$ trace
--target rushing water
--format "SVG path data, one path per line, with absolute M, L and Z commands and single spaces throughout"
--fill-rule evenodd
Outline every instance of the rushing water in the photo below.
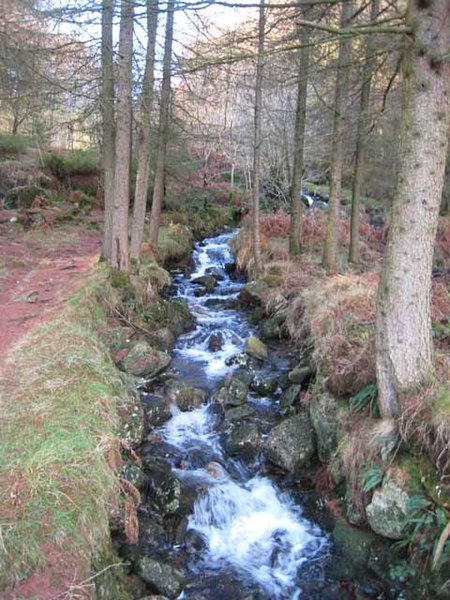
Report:
M 189 529 L 198 533 L 205 542 L 205 549 L 199 562 L 190 566 L 193 572 L 214 574 L 232 570 L 233 576 L 245 583 L 256 584 L 261 591 L 260 598 L 297 599 L 301 593 L 300 569 L 326 554 L 328 549 L 327 536 L 303 516 L 301 508 L 288 493 L 281 491 L 273 481 L 256 470 L 251 470 L 240 462 L 227 457 L 216 428 L 217 420 L 211 402 L 189 412 L 180 412 L 175 406 L 173 416 L 160 431 L 165 442 L 183 456 L 183 469 L 175 469 L 176 476 L 183 482 L 202 486 L 203 492 L 196 501 L 189 522 Z M 183 376 L 183 381 L 211 390 L 233 367 L 227 366 L 231 357 L 242 352 L 245 339 L 253 332 L 243 311 L 230 307 L 230 301 L 237 297 L 243 284 L 231 280 L 224 266 L 233 261 L 228 245 L 232 234 L 223 234 L 199 244 L 194 251 L 195 268 L 188 278 L 181 274 L 175 276 L 177 295 L 186 299 L 197 322 L 195 330 L 179 338 L 174 354 L 174 366 Z M 220 279 L 213 292 L 200 296 L 194 279 L 212 272 Z M 221 348 L 211 348 L 211 336 L 221 339 Z

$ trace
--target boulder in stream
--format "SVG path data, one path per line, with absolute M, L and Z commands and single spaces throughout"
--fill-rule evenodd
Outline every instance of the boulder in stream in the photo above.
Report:
M 153 505 L 154 510 L 160 514 L 165 515 L 175 514 L 179 511 L 182 505 L 182 485 L 179 479 L 173 474 L 170 464 L 162 460 L 148 457 L 144 457 L 144 467 L 146 475 L 145 490 L 149 499 Z
M 247 460 L 253 460 L 258 453 L 262 444 L 262 439 L 261 432 L 255 423 L 241 423 L 232 431 L 228 445 L 228 450 L 231 456 L 235 455 Z
M 155 394 L 143 394 L 141 395 L 147 426 L 151 428 L 160 426 L 169 420 L 172 416 L 170 405 L 164 398 Z
M 227 376 L 225 380 L 213 396 L 213 400 L 219 403 L 223 407 L 243 405 L 246 401 L 251 379 L 251 375 L 250 375 L 244 371 L 238 371 Z
M 136 569 L 139 577 L 158 593 L 163 595 L 170 599 L 174 599 L 178 597 L 184 588 L 185 583 L 184 576 L 182 572 L 161 561 L 155 560 L 147 556 L 140 556 L 137 560 Z
M 189 411 L 202 405 L 206 399 L 206 394 L 203 390 L 195 388 L 194 387 L 185 385 L 182 381 L 172 380 L 166 383 L 165 390 L 169 403 L 176 403 L 178 407 L 181 411 Z
M 137 377 L 144 377 L 151 378 L 161 373 L 167 368 L 171 361 L 171 355 L 157 350 L 151 346 L 145 340 L 141 339 L 132 342 L 129 349 L 118 363 L 118 367 L 125 372 Z
M 266 360 L 268 357 L 268 350 L 266 345 L 260 340 L 253 336 L 251 336 L 246 340 L 244 348 L 244 352 L 252 357 L 256 358 L 260 360 Z
M 269 462 L 287 472 L 294 472 L 302 466 L 308 464 L 315 451 L 315 439 L 314 432 L 310 418 L 306 412 L 302 412 L 285 420 L 276 426 L 271 430 L 263 447 L 263 452 L 266 458 Z
M 197 277 L 192 280 L 192 284 L 193 283 L 202 287 L 205 289 L 206 293 L 209 293 L 213 291 L 217 284 L 217 280 L 211 275 L 202 275 L 204 276 Z
M 224 338 L 223 334 L 220 332 L 215 332 L 210 335 L 208 341 L 208 348 L 211 352 L 215 352 L 220 351 L 223 347 L 225 341 Z
M 251 389 L 258 394 L 265 397 L 275 393 L 279 386 L 280 376 L 278 373 L 260 373 L 256 373 L 251 384 Z

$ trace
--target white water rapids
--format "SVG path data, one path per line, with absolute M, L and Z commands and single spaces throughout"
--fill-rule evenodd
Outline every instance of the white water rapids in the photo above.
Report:
M 300 508 L 288 494 L 281 492 L 269 478 L 250 473 L 246 467 L 226 457 L 215 428 L 216 420 L 211 405 L 207 404 L 189 412 L 181 412 L 175 408 L 173 417 L 161 430 L 165 442 L 181 450 L 187 459 L 182 469 L 174 470 L 179 479 L 200 481 L 204 490 L 199 496 L 189 520 L 189 528 L 199 533 L 207 543 L 201 563 L 208 569 L 214 571 L 232 568 L 243 581 L 257 582 L 269 598 L 295 600 L 301 596 L 301 583 L 298 579 L 298 571 L 301 566 L 326 552 L 328 544 L 325 534 L 303 516 Z M 196 267 L 189 280 L 180 275 L 176 280 L 179 296 L 186 298 L 197 320 L 196 329 L 180 338 L 175 351 L 175 360 L 191 379 L 193 383 L 216 382 L 229 371 L 226 360 L 242 351 L 245 340 L 251 333 L 246 317 L 239 311 L 208 303 L 212 299 L 225 300 L 236 297 L 241 286 L 229 280 L 223 265 L 232 261 L 228 245 L 231 234 L 224 234 L 197 246 L 194 256 Z M 190 280 L 208 273 L 213 268 L 225 276 L 213 293 L 198 297 L 194 293 L 197 288 Z M 189 463 L 189 456 L 205 449 L 208 457 L 200 468 L 196 462 Z M 222 336 L 223 346 L 213 353 L 209 348 L 209 339 L 212 334 Z

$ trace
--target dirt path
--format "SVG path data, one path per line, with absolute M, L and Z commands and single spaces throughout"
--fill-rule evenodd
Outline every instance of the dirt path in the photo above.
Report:
M 50 313 L 60 307 L 81 283 L 98 259 L 101 245 L 100 233 L 79 228 L 45 230 L 39 229 L 28 232 L 16 234 L 9 228 L 2 226 L 0 248 L 0 373 L 3 369 L 8 351 L 27 333 L 37 324 L 50 317 Z

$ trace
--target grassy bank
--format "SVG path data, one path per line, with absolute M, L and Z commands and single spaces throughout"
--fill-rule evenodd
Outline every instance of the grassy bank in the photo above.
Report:
M 121 462 L 119 450 L 124 443 L 133 442 L 133 429 L 140 430 L 140 411 L 123 375 L 118 371 L 98 336 L 98 331 L 105 327 L 107 318 L 104 299 L 112 290 L 107 269 L 99 267 L 81 292 L 72 299 L 61 313 L 48 322 L 35 328 L 8 356 L 7 367 L 20 382 L 19 388 L 4 387 L 2 394 L 2 434 L 0 442 L 1 510 L 0 587 L 11 585 L 31 576 L 46 579 L 49 589 L 59 589 L 90 578 L 93 568 L 102 566 L 110 551 L 109 515 L 120 508 L 121 487 L 116 475 Z M 45 570 L 36 576 L 36 568 Z M 2 597 L 9 597 L 7 590 Z

